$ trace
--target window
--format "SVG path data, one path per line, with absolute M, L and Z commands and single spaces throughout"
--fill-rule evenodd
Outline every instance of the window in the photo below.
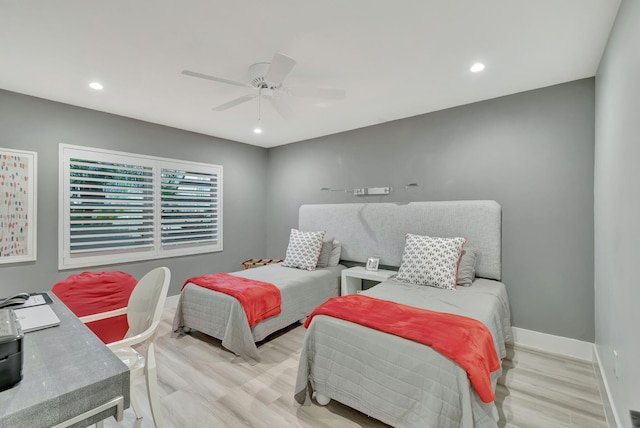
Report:
M 60 146 L 59 217 L 59 268 L 63 269 L 110 264 L 218 251 L 222 250 L 222 166 L 66 145 Z

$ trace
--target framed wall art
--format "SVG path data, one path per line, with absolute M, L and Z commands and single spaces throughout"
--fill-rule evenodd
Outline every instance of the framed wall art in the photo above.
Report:
M 36 260 L 37 169 L 37 152 L 0 148 L 0 264 L 24 262 Z

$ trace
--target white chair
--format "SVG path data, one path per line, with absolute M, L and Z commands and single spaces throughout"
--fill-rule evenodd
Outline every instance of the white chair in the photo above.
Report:
M 157 392 L 157 383 L 156 364 L 154 350 L 154 343 L 167 295 L 171 275 L 169 269 L 165 267 L 159 267 L 150 271 L 139 280 L 129 299 L 127 307 L 107 312 L 79 318 L 85 323 L 108 318 L 123 314 L 127 315 L 129 329 L 123 339 L 106 345 L 130 368 L 131 390 L 131 402 L 136 418 L 136 427 L 141 425 L 142 415 L 133 390 L 134 381 L 141 377 L 145 378 L 151 411 L 155 426 L 159 428 L 163 426 L 163 420 Z M 135 345 L 144 345 L 144 356 L 130 346 Z M 103 423 L 98 423 L 98 427 L 102 427 Z

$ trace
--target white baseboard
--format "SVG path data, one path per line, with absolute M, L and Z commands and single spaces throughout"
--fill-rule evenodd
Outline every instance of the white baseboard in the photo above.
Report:
M 564 355 L 578 359 L 592 362 L 594 353 L 594 343 L 578 340 L 524 329 L 512 326 L 512 330 L 515 344 L 521 345 L 551 353 Z
M 617 428 L 622 427 L 619 417 L 614 404 L 608 383 L 606 374 L 603 369 L 597 348 L 593 343 L 524 329 L 512 326 L 512 330 L 515 344 L 520 345 L 550 353 L 562 355 L 578 359 L 587 361 L 593 364 L 598 383 L 601 394 L 609 428 Z
M 594 345 L 594 364 L 599 388 L 601 392 L 606 417 L 609 428 L 618 428 L 623 426 L 621 422 L 612 397 L 608 382 L 607 377 L 598 352 L 598 348 Z

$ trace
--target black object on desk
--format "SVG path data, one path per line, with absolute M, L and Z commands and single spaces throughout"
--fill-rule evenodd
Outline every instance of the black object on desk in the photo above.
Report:
M 46 304 L 51 304 L 52 302 L 51 298 L 49 297 L 47 293 L 18 293 L 18 294 L 0 299 L 0 308 L 8 308 L 15 309 Z
M 18 294 L 2 299 L 0 299 L 0 308 L 2 308 L 15 305 L 21 305 L 25 303 L 29 298 L 29 294 L 27 293 L 18 293 Z
M 14 311 L 10 309 L 0 309 L 0 392 L 12 387 L 22 380 L 22 376 L 23 354 L 22 349 L 24 336 L 17 321 Z

